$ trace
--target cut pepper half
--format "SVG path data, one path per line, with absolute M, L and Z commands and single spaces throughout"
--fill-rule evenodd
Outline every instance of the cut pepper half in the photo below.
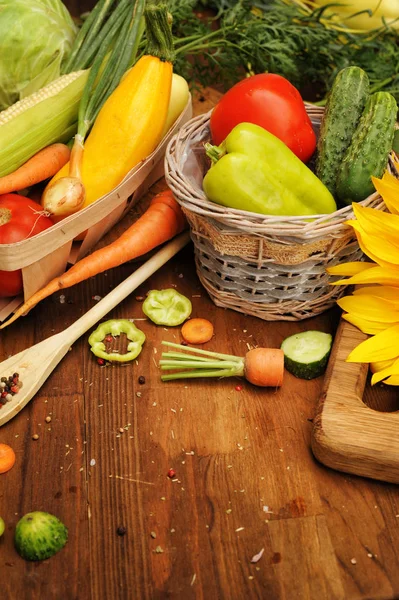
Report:
M 191 315 L 192 305 L 190 300 L 172 288 L 163 290 L 153 290 L 147 293 L 147 297 L 143 303 L 142 310 L 147 317 L 157 325 L 176 326 L 181 324 Z

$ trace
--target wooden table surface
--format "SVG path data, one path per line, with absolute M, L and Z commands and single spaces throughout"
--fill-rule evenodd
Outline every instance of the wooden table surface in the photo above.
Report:
M 250 345 L 278 346 L 287 335 L 310 328 L 334 332 L 340 315 L 336 308 L 302 323 L 271 323 L 213 306 L 196 277 L 191 244 L 109 314 L 113 318 L 134 318 L 148 337 L 143 351 L 133 364 L 100 367 L 90 352 L 86 335 L 78 340 L 35 397 L 19 415 L 0 429 L 0 441 L 12 445 L 18 458 L 12 470 L 0 476 L 0 513 L 7 525 L 0 542 L 0 597 L 5 600 L 185 599 L 305 599 L 320 600 L 391 599 L 399 597 L 399 490 L 396 486 L 335 472 L 316 462 L 309 447 L 312 420 L 323 383 L 323 377 L 307 382 L 287 374 L 280 390 L 259 389 L 236 379 L 161 383 L 158 362 L 162 340 L 180 341 L 179 328 L 159 328 L 143 318 L 140 299 L 148 290 L 174 287 L 192 299 L 194 316 L 205 316 L 215 324 L 215 335 L 205 348 L 242 355 Z M 135 264 L 127 264 L 65 291 L 63 300 L 57 293 L 0 334 L 0 360 L 67 327 L 133 271 Z M 69 528 L 69 541 L 63 550 L 47 561 L 30 563 L 20 559 L 13 546 L 13 531 L 20 516 L 35 509 L 56 514 Z M 379 387 L 366 390 L 365 401 L 379 410 L 398 409 L 397 397 Z M 144 203 L 106 236 L 99 246 L 112 241 L 137 215 Z M 205 112 L 217 97 L 211 92 L 196 102 L 196 112 Z M 166 186 L 162 180 L 151 191 L 150 195 Z M 177 471 L 173 480 L 168 477 L 170 467 Z

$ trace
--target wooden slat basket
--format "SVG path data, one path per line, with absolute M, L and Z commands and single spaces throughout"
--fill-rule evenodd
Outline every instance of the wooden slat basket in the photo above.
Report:
M 343 262 L 360 260 L 362 254 L 352 228 L 344 224 L 346 220 L 354 216 L 350 205 L 331 214 L 315 216 L 311 221 L 306 217 L 267 216 L 221 206 L 208 200 L 202 189 L 202 179 L 208 167 L 204 147 L 205 142 L 211 141 L 209 125 L 210 111 L 189 121 L 168 144 L 165 157 L 165 178 L 187 216 L 195 249 L 196 269 L 201 282 L 216 305 L 268 320 L 301 320 L 321 313 L 331 307 L 345 291 L 345 286 L 331 286 L 332 277 L 326 273 L 326 267 Z M 305 105 L 314 128 L 318 134 L 324 108 Z M 381 197 L 376 192 L 359 204 L 380 209 L 386 207 Z
M 23 300 L 27 300 L 30 296 L 56 276 L 64 272 L 68 263 L 74 263 L 85 255 L 139 199 L 153 183 L 164 175 L 164 157 L 166 148 L 171 139 L 177 132 L 192 116 L 192 102 L 191 95 L 183 112 L 152 154 L 129 172 L 115 189 L 80 211 L 64 219 L 43 232 L 31 238 L 17 243 L 0 245 L 0 270 L 10 271 L 22 269 L 23 283 L 23 295 L 15 298 L 0 298 L 0 321 L 6 319 Z M 74 242 L 75 238 L 87 231 L 82 242 Z

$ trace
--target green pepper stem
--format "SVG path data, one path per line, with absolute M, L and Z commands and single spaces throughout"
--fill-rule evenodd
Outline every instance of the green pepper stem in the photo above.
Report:
M 227 153 L 225 143 L 224 141 L 220 146 L 213 145 L 209 143 L 205 143 L 204 146 L 207 155 L 211 160 L 214 165 L 218 160 L 219 160 Z

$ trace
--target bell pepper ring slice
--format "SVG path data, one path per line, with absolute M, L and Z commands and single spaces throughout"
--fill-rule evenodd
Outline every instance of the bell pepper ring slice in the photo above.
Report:
M 144 342 L 146 338 L 144 333 L 135 326 L 134 323 L 126 319 L 111 319 L 99 325 L 90 335 L 88 341 L 94 355 L 107 361 L 126 362 L 133 360 L 140 354 Z M 123 332 L 129 341 L 126 354 L 122 354 L 115 352 L 108 353 L 103 340 L 109 335 L 118 336 Z
M 181 324 L 191 315 L 192 309 L 191 301 L 186 297 L 172 288 L 163 290 L 151 290 L 148 294 L 142 306 L 142 310 L 147 317 L 157 325 L 177 326 Z

